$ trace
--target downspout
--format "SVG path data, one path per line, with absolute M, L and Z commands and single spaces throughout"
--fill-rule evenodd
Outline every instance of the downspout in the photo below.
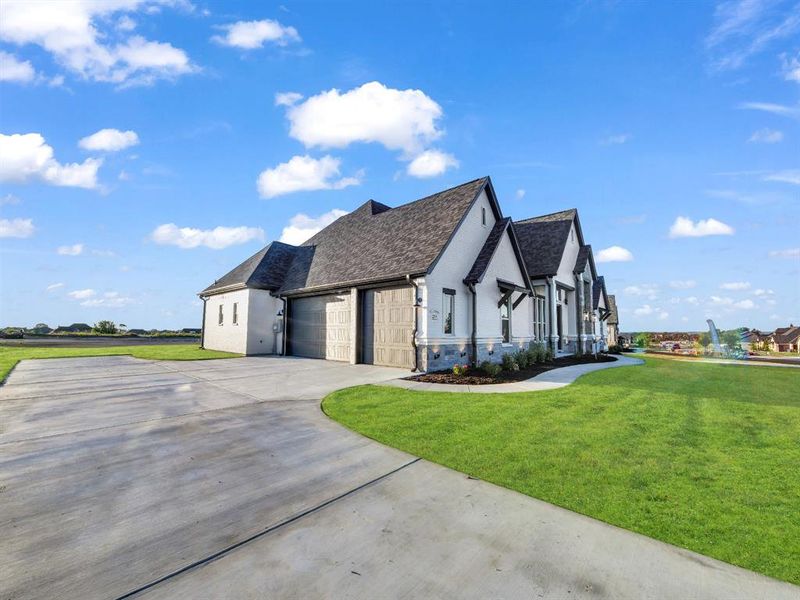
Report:
M 418 311 L 419 307 L 418 296 L 418 284 L 412 279 L 410 274 L 406 274 L 406 281 L 412 286 L 414 295 L 414 327 L 412 333 L 412 345 L 414 349 L 414 365 L 412 372 L 418 371 L 418 348 L 416 340 L 416 337 L 418 329 Z
M 476 367 L 478 362 L 477 333 L 477 294 L 474 283 L 469 283 L 468 288 L 472 295 L 472 329 L 471 334 L 472 356 L 472 361 L 473 367 Z
M 207 297 L 201 297 L 203 304 L 203 311 L 201 332 L 200 341 L 200 349 L 204 349 L 205 330 L 206 320 L 206 311 Z
M 283 304 L 282 317 L 283 321 L 282 328 L 282 341 L 281 356 L 286 356 L 287 346 L 287 342 L 288 334 L 287 336 L 288 314 L 287 316 L 288 306 L 287 299 L 284 297 L 279 297 Z

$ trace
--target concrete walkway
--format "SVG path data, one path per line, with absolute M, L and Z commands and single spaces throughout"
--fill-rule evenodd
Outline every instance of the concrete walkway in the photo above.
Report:
M 622 356 L 618 356 L 616 362 L 610 362 L 569 366 L 551 370 L 524 381 L 508 383 L 477 385 L 443 384 L 406 380 L 402 378 L 389 381 L 383 384 L 390 386 L 413 390 L 426 391 L 469 393 L 498 393 L 531 392 L 556 389 L 567 386 L 586 373 L 617 367 L 639 365 L 644 364 L 644 360 Z
M 405 454 L 343 428 L 322 414 L 318 400 L 335 388 L 398 378 L 399 370 L 301 359 L 257 358 L 165 363 L 117 357 L 23 361 L 0 389 L 0 595 L 2 599 L 146 597 L 208 599 L 444 598 L 659 599 L 799 599 L 799 588 L 597 521 Z

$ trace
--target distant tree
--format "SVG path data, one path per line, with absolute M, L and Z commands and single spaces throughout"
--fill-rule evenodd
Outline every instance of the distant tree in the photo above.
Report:
M 727 330 L 720 332 L 720 342 L 725 345 L 730 349 L 741 348 L 741 336 L 739 330 Z
M 46 323 L 38 323 L 32 327 L 31 331 L 36 334 L 47 334 L 53 331 Z
M 641 348 L 645 348 L 649 346 L 653 337 L 650 334 L 642 332 L 635 335 L 634 340 L 634 346 Z
M 698 343 L 704 348 L 711 344 L 711 337 L 709 332 L 701 332 L 698 337 Z
M 114 322 L 107 320 L 102 320 L 94 324 L 93 330 L 94 332 L 100 334 L 114 334 L 118 332 L 118 329 Z

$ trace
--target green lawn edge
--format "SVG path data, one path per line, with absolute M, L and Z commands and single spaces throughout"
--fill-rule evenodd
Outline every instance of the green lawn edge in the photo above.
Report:
M 4 383 L 15 366 L 22 360 L 61 358 L 73 358 L 129 355 L 137 358 L 149 360 L 201 360 L 235 358 L 243 355 L 233 353 L 203 349 L 193 343 L 185 344 L 154 344 L 130 346 L 113 346 L 98 348 L 68 348 L 8 346 L 0 347 L 0 384 Z
M 569 386 L 556 390 L 506 394 L 486 394 L 416 391 L 377 385 L 352 387 L 332 393 L 321 402 L 324 413 L 346 427 L 379 442 L 464 473 L 629 530 L 794 584 L 800 584 L 800 423 L 800 370 L 777 367 L 709 364 L 645 357 L 645 365 L 615 368 L 586 374 Z

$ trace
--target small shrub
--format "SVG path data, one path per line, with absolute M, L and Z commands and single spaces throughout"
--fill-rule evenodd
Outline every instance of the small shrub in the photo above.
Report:
M 609 347 L 608 352 L 610 354 L 621 354 L 623 350 L 621 345 L 616 344 L 618 345 L 613 345 Z
M 462 376 L 468 373 L 469 367 L 467 364 L 462 365 L 456 364 L 455 366 L 454 364 L 452 371 L 454 375 L 458 376 Z
M 499 364 L 493 363 L 489 361 L 485 361 L 481 363 L 480 368 L 485 374 L 491 377 L 495 377 L 500 374 L 502 368 Z
M 503 355 L 502 360 L 502 369 L 509 371 L 515 371 L 519 370 L 519 366 L 516 361 L 514 356 L 509 353 Z
M 546 349 L 544 344 L 538 342 L 534 342 L 530 344 L 529 352 L 530 360 L 531 364 L 544 362 L 546 359 Z
M 554 354 L 552 349 L 548 347 L 548 348 L 545 349 L 544 358 L 544 362 L 550 362 L 554 360 Z
M 520 369 L 527 369 L 530 364 L 530 356 L 528 352 L 524 350 L 519 350 L 514 356 L 515 360 L 518 365 Z

